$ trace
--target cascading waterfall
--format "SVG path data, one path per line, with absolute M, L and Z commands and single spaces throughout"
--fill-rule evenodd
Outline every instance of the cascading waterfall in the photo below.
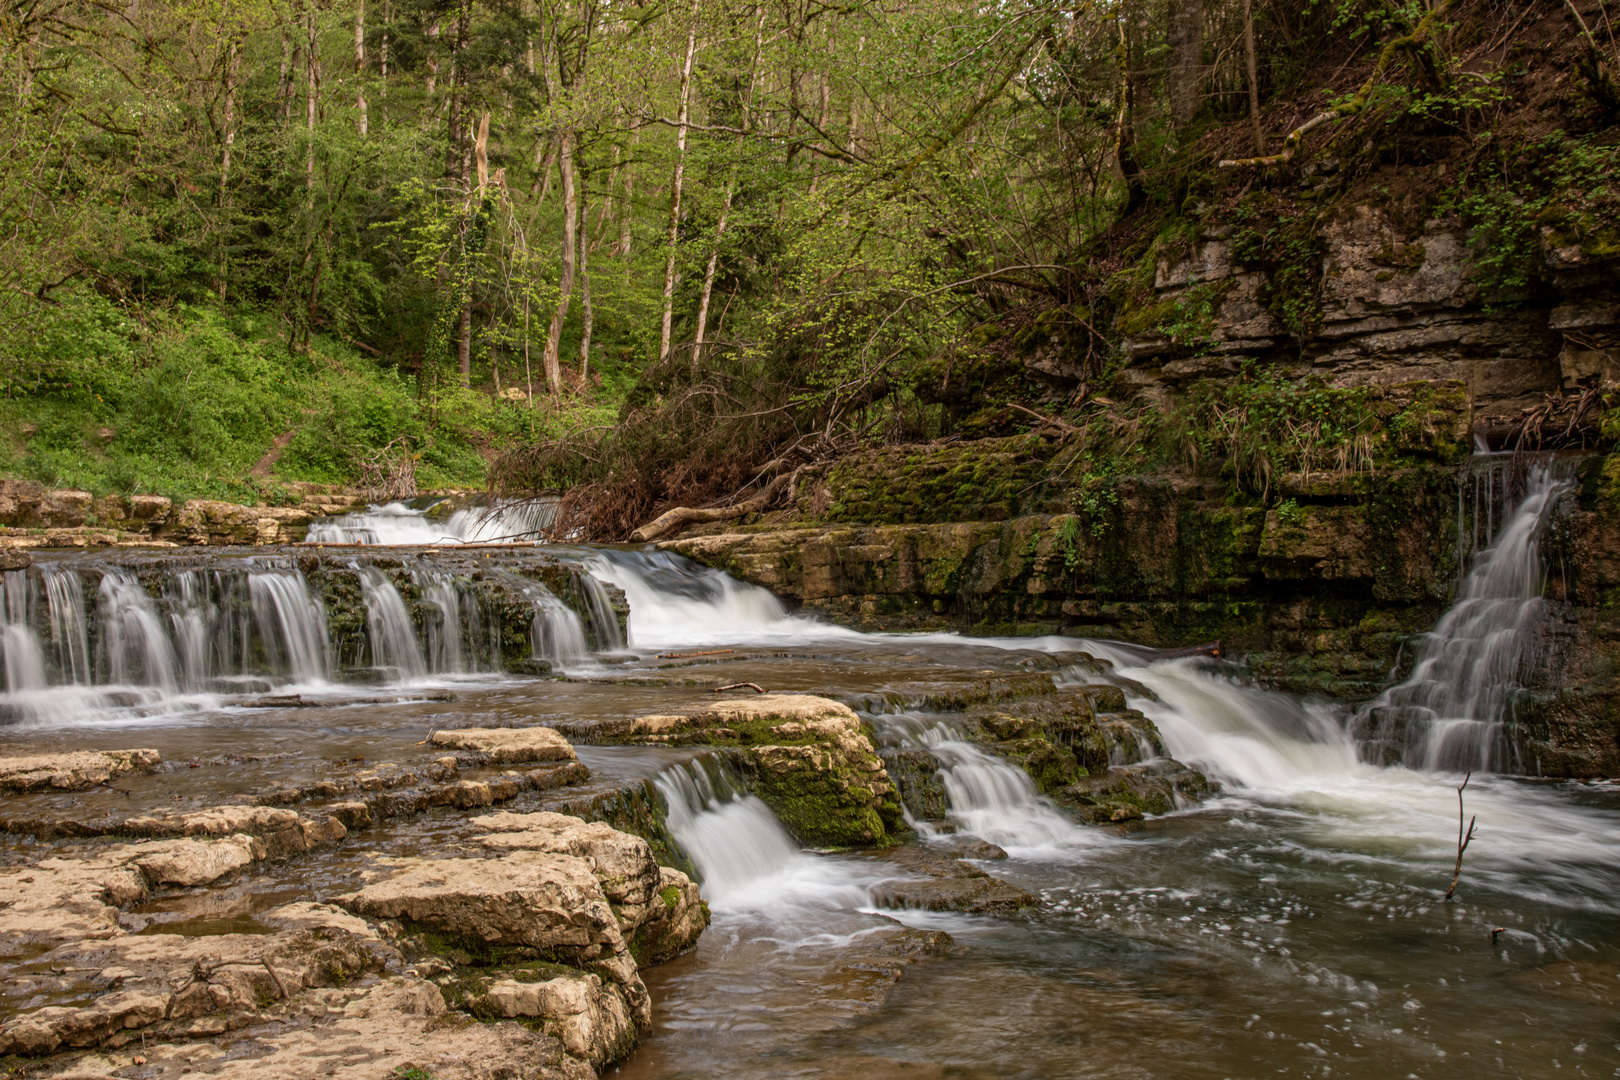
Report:
M 91 663 L 85 614 L 85 598 L 82 581 L 75 571 L 45 567 L 42 576 L 47 602 L 49 631 L 61 682 L 87 686 L 91 681 Z
M 332 662 L 324 606 L 310 592 L 301 573 L 294 570 L 272 570 L 248 574 L 248 583 L 251 608 L 267 663 L 275 673 L 286 673 L 299 683 L 322 683 L 328 678 Z
M 46 684 L 43 650 L 31 624 L 29 579 L 23 570 L 0 573 L 0 663 L 4 664 L 5 685 L 8 693 L 15 694 L 43 689 Z
M 945 789 L 948 804 L 947 817 L 959 830 L 1010 850 L 1036 849 L 1094 841 L 1095 837 L 1063 816 L 1050 801 L 1040 796 L 1026 771 L 974 745 L 945 722 L 929 724 L 905 713 L 876 718 L 887 735 L 897 738 L 902 746 L 925 748 L 940 764 L 939 777 Z M 925 835 L 929 830 L 926 823 L 915 823 Z
M 427 660 L 430 670 L 435 672 L 458 673 L 470 670 L 462 633 L 461 598 L 453 578 L 448 574 L 431 570 L 418 570 L 412 575 L 420 597 L 428 612 L 424 627 L 427 647 Z
M 611 652 L 623 650 L 626 644 L 613 604 L 603 583 L 590 573 L 582 572 L 575 576 L 588 607 L 590 628 L 600 651 Z
M 216 637 L 214 632 L 219 618 L 218 606 L 213 603 L 211 584 L 205 572 L 183 571 L 166 581 L 164 592 L 170 608 L 170 620 L 179 663 L 182 684 L 188 689 L 199 689 L 205 686 L 212 673 L 212 663 Z
M 531 622 L 531 641 L 535 658 L 548 661 L 558 668 L 565 670 L 580 663 L 588 656 L 589 651 L 584 625 L 578 614 L 539 583 L 529 583 L 524 589 L 534 607 Z
M 1460 587 L 1457 599 L 1421 643 L 1412 673 L 1405 681 L 1387 690 L 1356 718 L 1357 733 L 1371 738 L 1374 753 L 1384 748 L 1407 765 L 1437 770 L 1492 769 L 1506 765 L 1502 723 L 1510 694 L 1521 686 L 1537 658 L 1536 648 L 1547 610 L 1545 573 L 1539 542 L 1548 519 L 1573 484 L 1547 463 L 1530 468 L 1523 496 L 1477 559 Z M 1488 490 L 1483 501 L 1488 508 L 1493 501 Z M 1504 493 L 1509 479 L 1503 470 Z
M 110 683 L 133 686 L 151 686 L 170 693 L 177 688 L 177 657 L 153 599 L 133 576 L 118 570 L 109 570 L 103 575 L 98 596 L 100 618 L 102 662 Z
M 500 542 L 538 538 L 556 520 L 557 502 L 553 498 L 530 501 L 504 502 L 461 509 L 443 518 L 429 516 L 436 500 L 423 500 L 414 505 L 400 501 L 371 507 L 367 512 L 348 514 L 311 524 L 305 543 L 404 546 Z
M 761 880 L 783 873 L 805 858 L 769 808 L 756 797 L 746 794 L 718 762 L 710 758 L 702 758 L 666 769 L 654 781 L 665 804 L 669 831 L 700 871 L 704 895 L 711 904 L 722 904 Z
M 359 567 L 363 597 L 367 612 L 368 637 L 374 667 L 388 670 L 401 680 L 419 679 L 427 675 L 427 667 L 417 640 L 409 613 L 397 589 L 382 572 L 372 567 Z

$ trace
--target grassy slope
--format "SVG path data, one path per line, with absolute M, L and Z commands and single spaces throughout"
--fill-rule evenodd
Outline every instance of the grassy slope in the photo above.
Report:
M 413 379 L 335 339 L 315 337 L 308 355 L 290 353 L 276 323 L 258 313 L 193 307 L 164 310 L 128 308 L 87 289 L 57 292 L 58 304 L 34 306 L 27 330 L 0 344 L 0 474 L 98 493 L 154 492 L 176 498 L 273 499 L 276 481 L 353 482 L 359 461 L 404 435 L 417 453 L 416 481 L 421 489 L 482 486 L 491 456 L 516 442 L 552 436 L 577 424 L 612 422 L 625 378 L 610 366 L 590 398 L 556 411 L 524 402 L 500 400 L 491 385 L 419 396 Z M 249 476 L 255 465 L 279 443 L 285 446 L 266 478 Z

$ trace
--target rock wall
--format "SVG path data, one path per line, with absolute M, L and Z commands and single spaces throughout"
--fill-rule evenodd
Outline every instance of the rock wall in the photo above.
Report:
M 1121 348 L 1127 360 L 1115 387 L 1163 398 L 1199 379 L 1224 377 L 1244 359 L 1258 359 L 1322 376 L 1333 385 L 1390 387 L 1416 383 L 1456 386 L 1465 393 L 1464 427 L 1499 444 L 1550 393 L 1620 386 L 1620 288 L 1615 285 L 1613 253 L 1587 253 L 1580 241 L 1543 229 L 1541 289 L 1524 304 L 1495 308 L 1475 277 L 1467 230 L 1452 218 L 1409 224 L 1377 206 L 1345 206 L 1320 233 L 1320 264 L 1305 268 L 1321 281 L 1313 332 L 1302 342 L 1276 316 L 1275 287 L 1265 270 L 1242 261 L 1247 249 L 1240 226 L 1207 225 L 1178 257 L 1161 257 L 1155 268 L 1153 294 L 1160 314 L 1122 320 L 1128 330 Z M 1208 334 L 1176 341 L 1164 326 L 1177 319 L 1178 305 L 1197 296 L 1216 305 Z

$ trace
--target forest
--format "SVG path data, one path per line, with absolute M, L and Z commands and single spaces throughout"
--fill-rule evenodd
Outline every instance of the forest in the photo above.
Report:
M 1552 229 L 1612 244 L 1616 52 L 1606 12 L 1475 0 L 1117 0 L 1107 3 L 650 3 L 532 0 L 208 0 L 204 2 L 21 0 L 6 6 L 0 194 L 0 470 L 54 487 L 254 501 L 291 480 L 364 484 L 382 494 L 455 488 L 570 493 L 565 517 L 576 535 L 619 540 L 669 506 L 771 502 L 797 468 L 869 446 L 1085 428 L 1085 476 L 1194 460 L 1239 477 L 1323 461 L 1372 463 L 1383 440 L 1364 394 L 1265 364 L 1219 386 L 1136 409 L 1116 381 L 1132 363 L 1130 336 L 1156 332 L 1185 357 L 1207 356 L 1225 285 L 1198 286 L 1168 301 L 1154 294 L 1154 269 L 1217 221 L 1236 229 L 1239 261 L 1266 277 L 1260 300 L 1301 352 L 1320 324 L 1324 227 L 1343 206 L 1371 200 L 1410 220 L 1446 216 L 1470 230 L 1466 262 L 1490 310 L 1511 311 L 1539 295 L 1539 253 Z M 1592 398 L 1570 428 L 1601 430 L 1602 402 Z

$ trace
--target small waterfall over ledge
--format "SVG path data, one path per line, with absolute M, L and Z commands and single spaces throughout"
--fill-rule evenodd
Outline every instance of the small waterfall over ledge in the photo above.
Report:
M 1421 640 L 1412 674 L 1358 712 L 1352 726 L 1368 757 L 1383 764 L 1393 761 L 1431 770 L 1498 770 L 1513 763 L 1503 724 L 1510 695 L 1527 681 L 1541 656 L 1541 636 L 1547 614 L 1546 571 L 1539 546 L 1550 518 L 1573 485 L 1554 461 L 1532 464 L 1523 478 L 1523 494 L 1513 503 L 1512 469 L 1485 470 L 1475 484 L 1474 543 L 1483 513 L 1485 547 L 1478 551 L 1451 607 Z M 1496 473 L 1501 472 L 1501 519 L 1497 525 Z
M 525 674 L 592 665 L 592 653 L 623 649 L 625 600 L 616 586 L 592 577 L 582 565 L 588 556 L 571 550 L 561 558 L 536 546 L 490 552 L 376 553 L 147 551 L 40 553 L 31 568 L 0 573 L 0 721 L 56 726 L 134 719 L 242 703 L 260 695 L 380 681 L 414 683 L 427 678 L 507 671 Z

